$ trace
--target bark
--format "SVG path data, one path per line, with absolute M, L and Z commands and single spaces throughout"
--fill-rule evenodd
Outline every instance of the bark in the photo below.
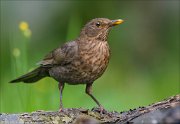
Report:
M 138 123 L 136 124 L 143 123 L 180 123 L 180 94 L 173 96 L 160 102 L 155 103 L 145 107 L 141 107 L 134 109 L 130 109 L 129 111 L 119 112 L 114 111 L 110 112 L 106 112 L 102 114 L 100 114 L 98 109 L 96 108 L 95 108 L 91 110 L 80 108 L 72 108 L 66 109 L 62 112 L 54 111 L 56 112 L 49 111 L 45 111 L 39 110 L 31 113 L 13 114 L 0 113 L 0 124 L 31 124 L 56 124 L 67 123 L 84 124 L 115 123 L 121 124 L 128 123 Z

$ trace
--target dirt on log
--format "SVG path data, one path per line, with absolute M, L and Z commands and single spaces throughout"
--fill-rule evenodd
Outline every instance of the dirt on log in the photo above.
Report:
M 141 107 L 134 109 L 130 109 L 129 111 L 119 112 L 114 111 L 101 114 L 99 113 L 98 109 L 94 108 L 91 110 L 80 108 L 70 108 L 66 109 L 65 108 L 63 112 L 54 111 L 56 112 L 49 111 L 45 111 L 39 110 L 31 113 L 13 114 L 0 113 L 0 124 L 63 124 L 63 123 L 67 124 L 71 123 L 76 124 L 92 124 L 107 123 L 105 124 L 112 123 L 122 124 L 131 123 L 135 124 L 146 123 L 151 124 L 163 123 L 167 124 L 171 123 L 175 123 L 179 124 L 180 122 L 180 94 L 173 96 L 160 102 L 155 103 L 150 105 L 146 107 Z

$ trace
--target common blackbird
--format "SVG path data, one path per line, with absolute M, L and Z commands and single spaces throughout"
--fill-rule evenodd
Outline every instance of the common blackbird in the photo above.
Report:
M 55 49 L 45 56 L 43 60 L 39 62 L 40 66 L 34 70 L 14 80 L 10 81 L 12 83 L 18 82 L 31 83 L 35 82 L 45 77 L 51 77 L 55 79 L 55 80 L 59 82 L 58 86 L 60 91 L 60 112 L 63 108 L 62 99 L 62 94 L 65 83 L 73 85 L 82 84 L 86 84 L 86 93 L 96 102 L 102 112 L 103 108 L 96 98 L 92 94 L 92 86 L 93 82 L 103 74 L 106 69 L 109 62 L 110 56 L 110 51 L 109 46 L 107 40 L 109 31 L 113 26 L 121 24 L 124 21 L 120 19 L 114 20 L 110 20 L 106 18 L 94 18 L 84 26 L 79 36 L 76 40 L 68 42 L 61 46 Z

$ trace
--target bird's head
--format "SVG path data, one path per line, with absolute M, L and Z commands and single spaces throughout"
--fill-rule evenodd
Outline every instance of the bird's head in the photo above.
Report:
M 80 37 L 86 37 L 99 40 L 105 41 L 107 40 L 107 36 L 109 31 L 113 26 L 121 24 L 123 21 L 122 19 L 112 20 L 105 18 L 95 18 L 97 19 L 93 19 L 85 25 L 80 34 Z

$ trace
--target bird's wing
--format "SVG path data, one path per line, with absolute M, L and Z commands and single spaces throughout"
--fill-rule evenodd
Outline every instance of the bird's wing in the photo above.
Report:
M 76 55 L 77 57 L 78 52 L 77 54 L 78 50 L 78 46 L 76 42 L 74 41 L 70 42 L 65 43 L 62 47 L 61 45 L 61 47 L 56 49 L 52 51 L 44 57 L 44 59 L 37 64 L 40 64 L 42 66 L 46 66 L 61 65 L 69 64 L 75 57 Z

